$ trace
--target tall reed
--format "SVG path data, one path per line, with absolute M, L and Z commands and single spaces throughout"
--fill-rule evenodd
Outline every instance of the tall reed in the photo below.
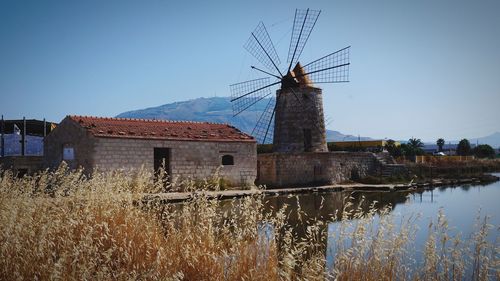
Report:
M 191 201 L 174 204 L 144 199 L 144 195 L 171 189 L 145 170 L 133 174 L 121 172 L 96 172 L 89 178 L 81 170 L 71 171 L 63 164 L 57 171 L 48 171 L 18 179 L 8 170 L 0 172 L 0 280 L 83 280 L 135 279 L 146 280 L 368 280 L 483 280 L 500 278 L 499 243 L 491 243 L 487 236 L 491 227 L 486 218 L 478 218 L 475 234 L 466 240 L 458 236 L 451 236 L 444 212 L 437 213 L 437 221 L 429 226 L 429 236 L 424 249 L 414 249 L 416 215 L 397 223 L 389 208 L 376 209 L 374 203 L 369 210 L 347 202 L 342 210 L 326 218 L 309 217 L 299 207 L 294 210 L 286 206 L 269 212 L 265 206 L 266 198 L 259 196 L 233 200 L 225 204 L 197 193 Z M 197 188 L 218 189 L 218 180 L 209 180 L 203 185 L 197 184 Z M 328 222 L 338 221 L 336 231 L 329 233 Z M 416 260 L 415 251 L 423 251 L 423 261 Z M 333 258 L 331 264 L 326 257 L 327 247 Z M 305 229 L 301 235 L 297 234 L 298 223 Z M 291 215 L 298 216 L 298 221 L 290 220 Z

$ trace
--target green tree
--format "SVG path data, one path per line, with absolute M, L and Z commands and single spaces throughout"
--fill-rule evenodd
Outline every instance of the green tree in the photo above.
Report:
M 415 138 L 410 138 L 407 144 L 403 145 L 402 143 L 401 148 L 405 156 L 409 157 L 413 157 L 417 155 L 422 155 L 425 153 L 422 149 L 423 145 L 424 146 L 423 142 L 419 139 Z
M 423 142 L 419 139 L 415 138 L 410 138 L 408 142 L 408 145 L 415 149 L 422 148 L 424 146 Z
M 470 155 L 471 155 L 471 149 L 470 142 L 466 139 L 462 139 L 457 146 L 456 151 L 457 155 L 465 156 Z
M 396 145 L 396 143 L 394 140 L 390 139 L 386 142 L 385 147 L 385 149 L 388 151 L 391 156 L 395 157 L 399 157 L 403 155 L 402 151 L 400 146 Z
M 443 151 L 443 147 L 445 144 L 445 140 L 443 138 L 439 138 L 436 142 L 437 145 L 439 149 L 439 152 L 442 152 Z
M 493 148 L 489 145 L 485 144 L 481 144 L 474 148 L 473 151 L 474 155 L 479 158 L 494 158 L 495 156 L 495 152 Z

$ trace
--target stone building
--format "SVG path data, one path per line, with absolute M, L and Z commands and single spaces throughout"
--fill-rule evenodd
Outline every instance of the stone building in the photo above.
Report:
M 137 169 L 142 166 L 152 171 L 159 169 L 164 162 L 167 172 L 175 179 L 191 178 L 196 179 L 202 179 L 212 176 L 218 169 L 221 176 L 231 184 L 236 186 L 253 185 L 256 177 L 257 156 L 256 151 L 256 141 L 250 136 L 229 125 L 204 122 L 170 121 L 120 118 L 107 118 L 80 116 L 68 116 L 45 138 L 44 161 L 46 166 L 52 168 L 56 167 L 64 160 L 73 168 L 81 166 L 87 171 L 97 168 L 101 170 L 112 170 L 116 169 L 131 170 Z

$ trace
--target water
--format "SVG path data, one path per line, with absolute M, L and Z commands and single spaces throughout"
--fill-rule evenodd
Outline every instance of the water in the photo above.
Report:
M 334 219 L 334 214 L 340 215 L 349 199 L 355 206 L 360 205 L 364 212 L 368 211 L 372 205 L 378 208 L 390 207 L 396 225 L 403 218 L 417 215 L 421 216 L 415 222 L 417 229 L 414 246 L 417 251 L 415 257 L 418 261 L 423 256 L 421 252 L 428 237 L 429 231 L 428 227 L 431 220 L 435 223 L 440 208 L 448 220 L 451 235 L 459 234 L 464 239 L 468 239 L 475 230 L 476 219 L 479 213 L 480 217 L 488 216 L 488 222 L 494 227 L 490 230 L 489 241 L 494 243 L 497 238 L 500 225 L 500 181 L 484 185 L 465 185 L 442 187 L 431 190 L 412 192 L 336 192 L 303 194 L 295 196 L 284 195 L 266 198 L 266 211 L 274 212 L 285 205 L 289 206 L 289 216 L 290 224 L 298 237 L 305 237 L 307 224 L 305 220 L 316 219 L 326 222 L 325 229 L 328 236 L 324 236 L 325 252 L 328 265 L 333 261 L 334 251 L 331 250 L 336 242 L 334 237 L 341 223 Z M 297 217 L 298 209 L 305 214 L 302 218 Z M 379 217 L 375 215 L 374 226 L 376 227 L 379 221 Z M 500 172 L 494 175 L 500 176 Z

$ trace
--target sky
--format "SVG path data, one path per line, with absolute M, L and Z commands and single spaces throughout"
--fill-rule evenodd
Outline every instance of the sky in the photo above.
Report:
M 295 8 L 321 9 L 321 14 L 300 58 L 301 62 L 306 63 L 346 46 L 351 46 L 350 83 L 321 84 L 327 127 L 344 133 L 378 138 L 407 139 L 413 137 L 431 141 L 441 137 L 450 140 L 485 136 L 500 130 L 500 0 L 426 0 L 416 1 L 396 0 L 306 1 L 280 1 L 176 1 L 156 0 L 142 1 L 130 0 L 42 1 L 0 0 L 0 113 L 7 119 L 26 117 L 58 122 L 69 114 L 104 116 L 114 116 L 122 112 L 202 97 L 229 96 L 229 84 L 262 77 L 249 66 L 260 64 L 242 47 L 260 20 L 264 22 L 285 67 Z

